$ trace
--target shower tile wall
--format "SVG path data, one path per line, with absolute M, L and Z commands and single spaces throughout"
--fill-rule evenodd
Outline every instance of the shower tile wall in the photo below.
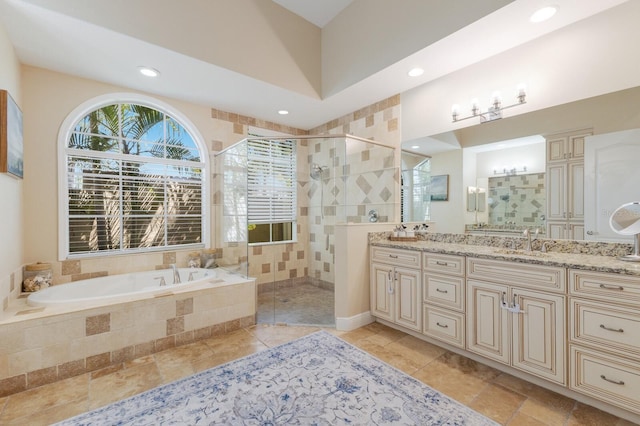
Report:
M 527 225 L 533 226 L 541 224 L 541 216 L 545 214 L 546 204 L 546 195 L 544 186 L 545 178 L 545 173 L 531 174 L 489 178 L 489 223 L 493 225 L 516 225 L 520 226 Z

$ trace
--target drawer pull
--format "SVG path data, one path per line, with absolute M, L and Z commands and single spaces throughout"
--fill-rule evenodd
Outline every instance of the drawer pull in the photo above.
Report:
M 605 375 L 600 375 L 601 379 L 602 379 L 608 382 L 618 385 L 623 385 L 626 383 L 623 381 L 618 381 L 607 378 Z
M 436 264 L 440 266 L 448 266 L 448 262 L 436 261 Z
M 600 284 L 599 287 L 603 289 L 615 290 L 619 291 L 623 291 L 624 289 L 624 287 L 620 286 L 613 286 L 602 284 Z
M 448 290 L 442 290 L 438 288 L 436 288 L 436 291 L 442 293 L 447 294 L 448 292 Z
M 602 328 L 602 329 L 614 332 L 622 333 L 625 331 L 622 329 L 616 329 L 608 327 L 603 324 L 600 324 L 600 328 Z
M 398 257 L 399 256 L 395 255 L 390 254 L 389 257 L 392 258 L 397 259 Z
M 436 325 L 442 328 L 448 328 L 448 325 L 447 324 L 443 324 L 445 325 L 438 323 L 440 322 L 436 322 Z

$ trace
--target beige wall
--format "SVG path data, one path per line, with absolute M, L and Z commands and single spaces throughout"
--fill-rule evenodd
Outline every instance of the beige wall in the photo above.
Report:
M 2 206 L 0 210 L 0 235 L 2 239 L 0 246 L 0 301 L 6 306 L 11 291 L 15 292 L 21 279 L 21 266 L 23 262 L 23 244 L 22 240 L 23 220 L 23 205 L 22 201 L 24 185 L 22 181 L 5 174 L 0 174 L 0 191 Z M 24 110 L 24 105 L 22 98 L 20 71 L 20 66 L 12 45 L 3 26 L 0 23 L 0 89 L 7 90 L 18 105 Z

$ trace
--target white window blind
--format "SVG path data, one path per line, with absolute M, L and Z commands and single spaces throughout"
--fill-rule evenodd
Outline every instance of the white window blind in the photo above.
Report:
M 259 224 L 289 222 L 294 222 L 296 218 L 296 160 L 295 143 L 290 140 L 248 140 L 248 176 L 247 180 L 248 198 L 248 223 L 253 224 Z
M 203 174 L 205 166 L 198 148 L 190 134 L 177 121 L 160 111 L 144 106 L 132 104 L 112 104 L 93 111 L 79 121 L 70 136 L 65 153 L 67 192 L 67 227 L 68 243 L 67 252 L 69 256 L 96 253 L 118 253 L 199 244 L 203 243 Z

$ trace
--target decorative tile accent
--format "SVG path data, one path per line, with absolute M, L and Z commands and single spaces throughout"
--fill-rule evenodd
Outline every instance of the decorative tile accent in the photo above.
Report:
M 31 388 L 55 382 L 58 378 L 57 367 L 53 365 L 53 367 L 44 368 L 39 370 L 32 371 L 27 374 L 27 387 Z
M 58 380 L 62 380 L 68 378 L 77 376 L 86 373 L 85 364 L 85 359 L 77 360 L 68 362 L 58 365 Z
M 135 359 L 135 346 L 129 346 L 116 350 L 112 351 L 111 359 L 112 363 L 120 363 L 128 361 Z
M 100 369 L 110 365 L 110 361 L 111 361 L 109 352 L 103 353 L 87 357 L 86 360 L 86 371 L 92 371 Z
M 269 273 L 271 270 L 271 265 L 269 263 L 265 263 L 263 264 L 262 265 L 262 273 Z
M 105 333 L 110 331 L 110 313 L 86 317 L 85 324 L 85 335 L 87 336 Z
M 244 135 L 245 133 L 243 124 L 235 123 L 233 125 L 233 132 L 240 135 Z
M 26 374 L 20 374 L 22 375 L 15 376 L 0 380 L 0 397 L 6 396 L 26 390 Z
M 389 132 L 393 132 L 398 130 L 399 128 L 398 124 L 398 120 L 397 118 L 393 118 L 387 122 L 387 129 Z
M 184 316 L 180 316 L 175 318 L 170 318 L 166 320 L 166 332 L 167 336 L 172 336 L 184 332 Z
M 211 150 L 215 152 L 218 152 L 222 150 L 223 148 L 223 142 L 221 141 L 215 141 L 215 140 L 211 142 Z
M 193 309 L 193 297 L 190 298 L 176 301 L 176 316 L 181 316 L 191 314 L 194 312 Z
M 170 335 L 170 336 L 164 338 L 156 339 L 154 342 L 154 352 L 158 352 L 175 347 L 175 336 Z

